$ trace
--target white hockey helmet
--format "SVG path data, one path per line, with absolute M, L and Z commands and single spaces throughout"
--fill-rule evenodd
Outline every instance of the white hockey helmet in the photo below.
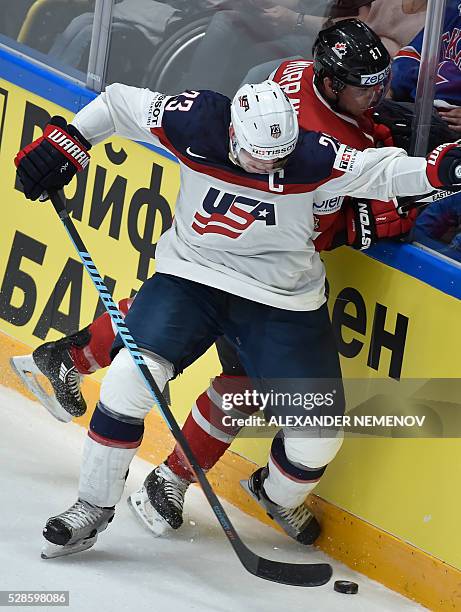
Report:
M 231 119 L 235 134 L 235 139 L 233 144 L 234 152 L 237 155 L 240 148 L 245 150 L 257 159 L 266 160 L 276 159 L 285 157 L 293 151 L 297 142 L 299 131 L 296 112 L 291 102 L 278 84 L 273 81 L 268 80 L 258 84 L 246 84 L 238 90 L 231 103 Z

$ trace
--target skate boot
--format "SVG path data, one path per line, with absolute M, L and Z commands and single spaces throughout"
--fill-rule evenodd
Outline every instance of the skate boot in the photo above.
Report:
M 256 501 L 266 512 L 269 517 L 273 520 L 291 537 L 302 544 L 307 545 L 313 544 L 320 534 L 320 526 L 314 515 L 310 513 L 306 506 L 302 504 L 295 508 L 286 508 L 275 503 L 270 500 L 265 493 L 263 485 L 268 473 L 267 467 L 257 469 L 248 480 L 242 480 L 240 484 Z
M 70 351 L 71 346 L 81 347 L 86 346 L 90 340 L 90 333 L 86 327 L 83 330 L 54 342 L 48 342 L 41 345 L 29 355 L 14 357 L 10 360 L 11 365 L 28 388 L 54 417 L 63 422 L 69 422 L 74 417 L 82 416 L 86 410 L 86 403 L 81 393 L 81 376 L 75 367 Z M 54 391 L 55 395 L 49 394 L 43 388 L 36 377 L 42 373 L 50 382 Z
M 43 531 L 43 535 L 48 542 L 42 550 L 41 557 L 47 559 L 71 554 L 85 550 L 94 545 L 100 532 L 104 530 L 113 519 L 115 511 L 115 507 L 104 508 L 91 504 L 79 498 L 69 509 L 59 515 L 49 518 Z
M 165 462 L 157 467 L 147 476 L 141 489 L 132 494 L 127 500 L 130 507 L 139 521 L 155 535 L 160 536 L 170 529 L 179 529 L 183 522 L 183 506 L 185 494 L 190 482 L 181 478 L 172 472 Z

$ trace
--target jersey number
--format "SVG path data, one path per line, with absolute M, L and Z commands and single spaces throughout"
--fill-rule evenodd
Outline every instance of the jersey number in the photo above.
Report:
M 333 139 L 327 136 L 323 135 L 319 138 L 319 144 L 326 147 L 331 146 L 336 154 L 338 153 L 339 147 L 338 142 Z
M 170 111 L 182 111 L 186 112 L 190 110 L 196 98 L 199 96 L 200 92 L 196 91 L 185 91 L 185 92 L 176 97 L 166 104 L 165 110 Z M 179 98 L 190 98 L 185 100 Z

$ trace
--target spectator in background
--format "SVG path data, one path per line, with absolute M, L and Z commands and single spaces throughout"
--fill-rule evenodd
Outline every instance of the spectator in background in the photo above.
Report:
M 446 9 L 438 69 L 435 90 L 434 105 L 440 116 L 455 134 L 454 138 L 461 137 L 461 5 L 460 0 L 449 0 Z M 413 236 L 414 240 L 457 260 L 461 260 L 461 194 L 456 194 L 428 206 L 418 217 Z M 392 97 L 399 101 L 415 101 L 424 32 L 423 28 L 412 41 L 398 52 L 393 62 Z
M 35 0 L 16 0 L 10 4 L 8 1 L 8 6 L 2 6 L 0 9 L 0 33 L 13 39 L 16 39 L 22 26 L 30 7 L 34 4 Z M 6 4 L 5 1 L 0 4 Z
M 174 2 L 159 2 L 155 0 L 123 0 L 114 5 L 112 19 L 112 33 L 120 27 L 133 28 L 139 32 L 139 40 L 143 42 L 147 41 L 152 51 L 161 41 L 168 26 L 175 21 L 180 19 L 182 11 L 174 6 Z M 86 70 L 87 57 L 92 35 L 94 16 L 94 12 L 86 12 L 73 19 L 63 32 L 58 35 L 48 53 L 66 65 Z M 148 57 L 144 57 L 146 48 L 140 45 L 138 49 L 138 65 L 147 62 Z M 127 82 L 127 78 L 123 79 L 125 83 L 135 85 L 138 77 L 137 70 L 133 76 L 133 81 Z M 132 49 L 126 49 L 125 55 L 129 55 Z
M 427 207 L 417 219 L 413 235 L 413 240 L 456 260 L 461 262 L 461 199 L 459 195 L 455 195 L 436 202 Z
M 344 0 L 323 1 L 319 0 L 237 0 L 231 7 L 216 12 L 211 21 L 204 37 L 193 54 L 189 70 L 178 85 L 178 91 L 192 87 L 202 89 L 211 89 L 232 97 L 244 76 L 252 66 L 272 60 L 295 56 L 311 57 L 312 45 L 328 14 L 331 5 L 343 4 Z M 348 0 L 348 4 L 362 5 L 369 4 L 370 0 Z
M 380 37 L 392 58 L 400 48 L 414 38 L 424 25 L 425 19 L 426 0 L 370 0 L 366 1 L 354 0 L 337 0 L 334 2 L 330 2 L 329 17 L 328 21 L 319 26 L 319 18 L 310 17 L 306 16 L 304 20 L 306 26 L 310 27 L 312 31 L 307 33 L 315 36 L 321 27 L 348 17 L 355 16 L 372 28 Z M 278 59 L 255 66 L 249 70 L 242 82 L 247 83 L 261 81 L 274 71 L 282 60 Z M 283 58 L 284 59 L 311 59 L 311 52 L 301 57 L 297 55 Z
M 461 132 L 461 86 L 460 60 L 461 44 L 460 30 L 461 26 L 461 4 L 459 0 L 448 0 L 444 23 L 435 91 L 434 105 L 453 130 Z M 399 51 L 393 61 L 392 96 L 395 100 L 408 101 L 415 100 L 424 33 L 423 28 L 412 41 Z
M 426 13 L 426 0 L 376 0 L 371 6 L 368 14 L 364 20 L 379 36 L 393 58 L 399 50 L 410 42 L 424 26 Z
M 320 30 L 332 24 L 336 21 L 350 17 L 357 17 L 362 21 L 366 22 L 372 3 L 377 0 L 336 0 L 329 3 L 328 18 L 324 19 L 310 15 L 304 15 L 301 13 L 305 39 L 303 44 L 308 48 L 305 54 L 297 54 L 282 58 L 271 60 L 254 66 L 248 71 L 241 84 L 262 81 L 276 69 L 282 61 L 294 59 L 312 59 L 312 50 L 311 40 L 315 40 Z M 299 19 L 299 13 L 296 18 L 296 12 L 292 10 L 290 12 L 295 15 L 295 20 Z M 301 3 L 298 3 L 298 11 L 300 8 Z M 293 22 L 293 15 L 291 18 Z

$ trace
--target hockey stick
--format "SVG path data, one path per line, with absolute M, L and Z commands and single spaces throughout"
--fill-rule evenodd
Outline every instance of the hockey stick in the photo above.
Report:
M 435 190 L 432 192 L 423 196 L 419 199 L 415 200 L 412 196 L 407 197 L 399 198 L 399 206 L 397 210 L 399 214 L 405 213 L 414 208 L 422 208 L 434 202 L 439 201 L 457 193 L 461 190 L 459 189 L 452 190 Z
M 319 586 L 328 582 L 332 575 L 332 566 L 326 563 L 293 564 L 265 559 L 255 554 L 243 543 L 227 515 L 221 503 L 209 483 L 203 470 L 199 465 L 190 447 L 148 368 L 117 307 L 114 302 L 65 207 L 65 203 L 60 194 L 54 192 L 49 194 L 51 201 L 79 255 L 82 262 L 90 276 L 106 309 L 117 329 L 124 344 L 140 371 L 158 408 L 185 456 L 212 509 L 241 563 L 252 575 L 274 582 L 296 586 Z

